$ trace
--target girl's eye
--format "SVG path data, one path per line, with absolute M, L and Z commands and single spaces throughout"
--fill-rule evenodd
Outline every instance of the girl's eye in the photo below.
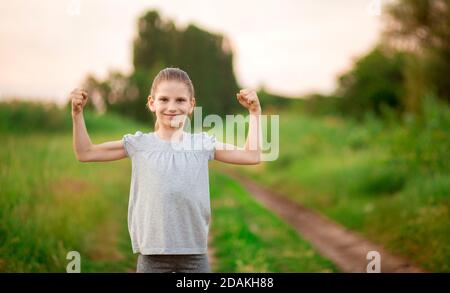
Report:
M 181 103 L 186 101 L 184 100 L 186 99 L 177 99 L 177 102 Z
M 164 101 L 163 102 L 167 101 L 167 98 L 160 98 L 160 101 Z

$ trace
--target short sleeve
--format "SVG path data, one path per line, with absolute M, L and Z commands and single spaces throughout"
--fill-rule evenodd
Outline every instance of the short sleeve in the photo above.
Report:
M 139 141 L 143 134 L 141 131 L 136 131 L 136 133 L 134 134 L 125 134 L 122 139 L 125 150 L 126 153 L 128 157 L 132 157 L 136 152 L 139 148 Z
M 208 160 L 214 160 L 215 149 L 216 149 L 215 145 L 216 141 L 216 137 L 214 135 L 210 135 L 205 132 L 202 132 L 203 145 L 205 149 L 208 154 Z

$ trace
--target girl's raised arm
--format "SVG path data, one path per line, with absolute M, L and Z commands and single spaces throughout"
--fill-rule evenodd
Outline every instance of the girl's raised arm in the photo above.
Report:
M 83 162 L 92 162 L 111 161 L 123 159 L 127 156 L 122 140 L 112 141 L 94 145 L 91 142 L 86 127 L 83 114 L 83 109 L 87 102 L 88 98 L 86 92 L 80 89 L 76 89 L 71 92 L 70 96 L 72 107 L 73 135 L 73 144 L 74 152 L 78 161 Z
M 215 160 L 221 161 L 226 163 L 243 165 L 254 164 L 259 164 L 261 157 L 261 140 L 262 138 L 260 118 L 261 112 L 261 107 L 256 92 L 252 90 L 243 89 L 237 95 L 237 99 L 243 106 L 249 110 L 250 117 L 249 122 L 249 128 L 246 143 L 244 148 L 238 148 L 237 146 L 216 142 L 214 156 Z

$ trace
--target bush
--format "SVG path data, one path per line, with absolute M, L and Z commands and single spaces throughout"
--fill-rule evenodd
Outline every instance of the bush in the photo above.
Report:
M 67 131 L 71 128 L 70 111 L 69 113 L 57 107 L 57 105 L 52 103 L 36 102 L 14 100 L 12 101 L 0 103 L 0 133 L 18 133 L 41 132 L 54 132 Z

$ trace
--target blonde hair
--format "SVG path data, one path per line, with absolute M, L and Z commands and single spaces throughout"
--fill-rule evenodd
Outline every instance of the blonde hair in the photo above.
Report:
M 185 84 L 189 92 L 190 96 L 190 101 L 195 95 L 193 84 L 187 73 L 179 68 L 169 67 L 160 71 L 156 76 L 153 81 L 150 91 L 150 96 L 155 98 L 156 91 L 159 84 L 164 81 L 177 81 L 181 82 Z M 160 127 L 156 119 L 155 126 L 155 131 Z M 148 100 L 147 102 L 147 108 L 148 106 Z

